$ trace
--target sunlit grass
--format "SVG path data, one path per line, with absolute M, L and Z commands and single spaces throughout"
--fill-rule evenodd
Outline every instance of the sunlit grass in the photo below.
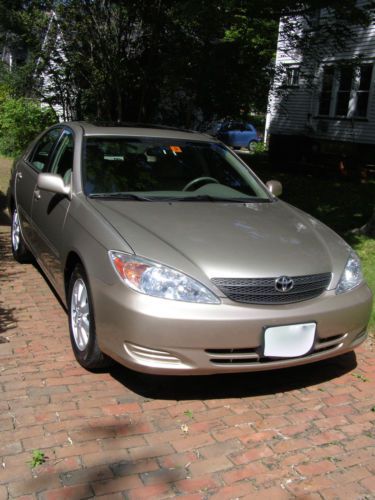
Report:
M 363 267 L 363 271 L 367 282 L 370 287 L 375 295 L 375 239 L 371 239 L 362 237 L 357 239 L 357 241 L 353 246 L 359 255 L 361 259 Z M 370 330 L 373 335 L 375 335 L 375 305 L 374 303 L 370 322 Z

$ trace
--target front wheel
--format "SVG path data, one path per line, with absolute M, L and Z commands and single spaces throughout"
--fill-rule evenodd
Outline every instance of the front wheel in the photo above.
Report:
M 15 259 L 20 263 L 24 263 L 32 261 L 32 256 L 26 245 L 22 235 L 19 217 L 18 212 L 15 207 L 12 212 L 11 233 L 11 242 L 12 252 Z
M 250 141 L 248 145 L 248 149 L 250 153 L 254 153 L 256 151 L 257 147 L 257 142 L 255 141 Z
M 70 337 L 73 351 L 78 362 L 85 368 L 90 370 L 94 370 L 106 367 L 110 365 L 111 361 L 106 355 L 102 353 L 98 345 L 95 328 L 95 323 L 91 295 L 86 274 L 82 266 L 78 264 L 71 275 L 68 295 L 69 323 Z

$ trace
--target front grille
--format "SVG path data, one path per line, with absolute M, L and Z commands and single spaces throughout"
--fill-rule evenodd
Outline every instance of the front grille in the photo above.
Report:
M 231 278 L 213 278 L 211 281 L 231 300 L 242 303 L 255 304 L 282 304 L 293 303 L 303 301 L 317 297 L 322 294 L 329 284 L 331 277 L 331 273 L 323 273 L 321 274 L 291 277 L 294 283 L 293 289 L 284 292 L 278 291 L 275 287 L 275 282 L 277 278 L 262 278 L 258 279 L 246 278 L 241 279 Z

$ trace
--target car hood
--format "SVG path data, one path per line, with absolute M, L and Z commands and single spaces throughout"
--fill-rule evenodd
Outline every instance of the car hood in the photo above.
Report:
M 136 254 L 168 265 L 201 279 L 219 277 L 275 277 L 283 275 L 295 276 L 329 272 L 334 273 L 331 286 L 335 286 L 342 272 L 348 257 L 349 249 L 348 245 L 330 229 L 310 216 L 280 200 L 268 203 L 164 202 L 141 202 L 110 200 L 89 200 L 110 224 L 114 227 Z

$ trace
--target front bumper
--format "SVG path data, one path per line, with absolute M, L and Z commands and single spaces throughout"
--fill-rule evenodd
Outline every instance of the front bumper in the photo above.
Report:
M 372 303 L 372 293 L 365 284 L 348 293 L 337 295 L 331 290 L 317 298 L 294 304 L 271 306 L 259 306 L 236 303 L 224 298 L 220 305 L 193 304 L 149 297 L 131 290 L 120 283 L 115 286 L 97 282 L 92 285 L 98 342 L 102 351 L 129 368 L 146 373 L 192 375 L 268 370 L 303 364 L 328 358 L 350 351 L 364 341 Z M 311 351 L 304 356 L 278 359 L 262 357 L 265 327 L 303 323 L 316 322 L 316 337 Z

